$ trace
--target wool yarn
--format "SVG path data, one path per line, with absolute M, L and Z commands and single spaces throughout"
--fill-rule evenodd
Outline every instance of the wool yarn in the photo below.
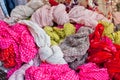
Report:
M 76 67 L 80 66 L 79 65 L 84 63 L 85 59 L 87 56 L 87 51 L 89 47 L 90 43 L 89 45 L 89 40 L 88 36 L 91 32 L 92 34 L 92 29 L 88 27 L 81 27 L 76 34 L 71 35 L 66 37 L 64 41 L 59 45 L 62 50 L 64 54 L 64 58 L 69 64 L 71 68 L 76 69 Z
M 50 36 L 51 40 L 51 45 L 56 45 L 60 43 L 60 41 L 61 43 L 63 39 L 67 36 L 74 34 L 76 30 L 74 25 L 70 23 L 65 23 L 63 27 L 63 28 L 56 27 L 52 27 L 48 26 L 44 27 L 45 32 Z

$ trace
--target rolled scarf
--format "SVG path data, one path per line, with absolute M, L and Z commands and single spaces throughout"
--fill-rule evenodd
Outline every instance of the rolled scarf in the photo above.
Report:
M 76 74 L 74 70 L 71 70 L 67 64 L 61 65 L 56 65 L 46 64 L 42 64 L 38 67 L 33 66 L 26 70 L 25 75 L 25 80 L 79 80 L 79 78 L 78 74 Z
M 104 63 L 106 63 L 104 62 L 112 57 L 112 53 L 117 51 L 116 50 L 116 49 L 111 40 L 107 37 L 102 37 L 102 34 L 104 30 L 104 26 L 102 24 L 98 24 L 96 27 L 96 29 L 94 33 L 90 34 L 90 47 L 88 51 L 89 55 L 88 57 L 88 61 L 90 61 L 99 64 L 97 65 L 102 65 L 100 64 Z
M 53 18 L 52 13 L 53 15 L 52 11 L 53 12 L 52 8 L 48 5 L 44 5 L 44 6 L 40 8 L 32 15 L 31 20 L 32 21 L 37 23 L 37 25 L 38 23 L 40 27 L 48 26 L 52 26 L 53 24 L 53 20 L 52 22 Z
M 7 80 L 7 73 L 6 73 L 2 70 L 0 70 L 0 80 Z
M 69 17 L 66 11 L 66 9 L 65 5 L 61 4 L 60 4 L 54 8 L 53 13 L 54 21 L 59 25 L 64 25 L 64 24 L 69 22 Z
M 11 15 L 9 16 L 11 16 L 13 20 L 17 21 L 28 18 L 30 16 L 33 14 L 34 10 L 27 6 L 21 5 L 17 6 L 16 7 L 16 8 L 12 10 Z
M 88 51 L 89 54 L 88 59 L 89 62 L 93 62 L 100 66 L 101 67 L 106 67 L 108 70 L 109 75 L 111 79 L 118 80 L 119 80 L 120 74 L 119 68 L 120 62 L 119 63 L 120 57 L 120 45 L 114 44 L 112 42 L 109 38 L 102 35 L 102 34 L 104 30 L 104 26 L 100 24 L 98 24 L 94 33 L 90 35 L 90 47 Z
M 109 80 L 109 75 L 106 68 L 101 68 L 101 69 L 94 63 L 89 63 L 82 65 L 77 68 L 80 70 L 79 74 L 80 80 Z
M 69 64 L 72 69 L 76 69 L 80 64 L 83 64 L 87 56 L 87 51 L 89 48 L 90 43 L 89 45 L 89 39 L 88 35 L 93 32 L 92 31 L 90 28 L 86 27 L 81 27 L 76 34 L 72 35 L 71 35 L 67 37 L 66 38 L 60 45 L 60 47 L 62 50 L 64 54 L 64 58 Z
M 109 20 L 102 15 L 87 9 L 86 9 L 82 6 L 76 6 L 70 10 L 69 15 L 70 21 L 73 21 L 77 23 L 81 23 L 81 22 L 85 24 L 85 26 L 90 26 L 94 28 L 95 28 L 98 23 L 99 20 L 104 20 L 108 21 Z M 88 13 L 89 13 L 89 14 L 88 15 Z
M 34 23 L 30 21 L 22 20 L 24 21 L 20 21 L 20 23 L 28 25 L 28 28 L 33 36 L 36 43 L 39 48 L 39 53 L 38 51 L 39 55 L 39 56 L 42 61 L 42 62 L 46 62 L 52 64 L 66 64 L 66 62 L 63 58 L 63 54 L 59 46 L 49 46 L 51 45 L 50 41 L 50 37 L 46 34 L 44 30 L 35 23 Z
M 8 80 L 24 80 L 25 72 L 31 65 L 27 64 L 24 64 L 24 65 L 13 73 Z
M 18 23 L 14 25 L 11 25 L 11 26 L 6 23 L 2 21 L 0 21 L 0 47 L 1 51 L 0 52 L 1 61 L 3 61 L 4 67 L 8 68 L 12 68 L 8 73 L 8 77 L 17 69 L 20 67 L 23 62 L 26 63 L 28 62 L 36 55 L 37 51 L 36 44 L 35 46 L 34 40 L 27 28 L 26 25 L 18 24 Z
M 7 18 L 3 20 L 9 23 L 14 23 L 20 20 L 23 20 L 31 16 L 34 12 L 35 11 L 39 8 L 44 5 L 43 1 L 41 0 L 33 0 L 29 1 L 26 5 L 20 5 L 16 7 L 11 11 L 10 18 L 7 19 Z

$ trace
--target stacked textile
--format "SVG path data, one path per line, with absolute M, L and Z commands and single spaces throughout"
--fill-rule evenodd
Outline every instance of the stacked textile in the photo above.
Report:
M 103 0 L 46 0 L 30 0 L 27 4 L 18 6 L 13 9 L 11 13 L 10 18 L 6 19 L 0 21 L 0 80 L 120 80 L 120 72 L 119 68 L 120 64 L 120 41 L 119 16 L 119 12 L 113 13 L 114 22 L 111 22 L 108 17 L 111 13 L 108 15 L 110 7 L 106 9 L 110 4 L 111 2 L 104 1 L 109 5 L 104 4 L 100 4 L 104 2 Z M 119 4 L 117 6 L 119 9 Z M 9 22 L 7 23 L 3 21 Z

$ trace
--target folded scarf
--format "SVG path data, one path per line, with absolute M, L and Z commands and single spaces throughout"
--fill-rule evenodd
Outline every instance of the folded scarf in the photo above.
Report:
M 63 58 L 63 54 L 59 46 L 49 46 L 51 45 L 50 41 L 50 37 L 46 34 L 44 30 L 35 23 L 34 23 L 30 21 L 22 20 L 24 21 L 20 21 L 20 23 L 28 25 L 28 28 L 33 36 L 36 43 L 39 49 L 38 51 L 40 59 L 44 62 L 46 62 L 52 64 L 66 64 L 66 62 Z
M 96 27 L 96 29 L 94 33 L 90 35 L 90 47 L 88 51 L 88 55 L 89 53 L 87 60 L 89 62 L 93 62 L 97 64 L 98 65 L 100 66 L 98 67 L 103 67 L 107 68 L 110 78 L 115 80 L 119 80 L 120 78 L 119 79 L 120 75 L 120 69 L 119 71 L 120 62 L 120 55 L 119 57 L 120 53 L 120 45 L 114 44 L 113 44 L 111 39 L 107 37 L 102 35 L 102 34 L 104 30 L 104 26 L 102 24 L 98 24 Z
M 81 64 L 83 64 L 87 56 L 87 51 L 89 48 L 90 43 L 89 45 L 89 37 L 88 36 L 91 32 L 92 34 L 92 29 L 91 29 L 88 27 L 81 27 L 76 34 L 71 35 L 67 37 L 66 38 L 61 44 L 60 42 L 60 47 L 62 50 L 64 54 L 64 58 L 69 64 L 71 68 L 75 69 Z
M 20 20 L 23 20 L 31 16 L 34 12 L 35 11 L 39 8 L 44 5 L 43 1 L 41 0 L 31 0 L 25 5 L 20 5 L 16 7 L 11 11 L 10 18 L 7 19 L 7 18 L 3 20 L 9 23 L 14 23 Z
M 95 28 L 98 23 L 99 20 L 103 20 L 108 21 L 108 19 L 103 16 L 104 15 L 99 14 L 96 12 L 94 12 L 90 10 L 86 9 L 82 6 L 76 6 L 72 8 L 69 13 L 69 19 L 75 22 L 80 23 L 81 23 L 81 22 L 85 24 L 85 26 L 89 26 Z
M 78 74 L 76 74 L 74 70 L 71 70 L 67 64 L 61 65 L 56 65 L 46 64 L 42 64 L 38 67 L 33 66 L 26 70 L 25 75 L 25 79 L 28 80 L 79 80 L 79 78 Z
M 80 80 L 109 80 L 109 76 L 106 68 L 101 68 L 101 69 L 94 63 L 89 63 L 82 65 L 77 68 L 80 70 L 79 74 Z
M 53 20 L 52 22 L 53 18 L 52 13 L 53 15 L 52 11 L 53 12 L 50 6 L 48 5 L 44 5 L 44 6 L 40 8 L 32 15 L 31 20 L 32 21 L 38 23 L 40 27 L 48 26 L 52 26 L 53 24 Z
M 26 25 L 18 24 L 18 23 L 14 25 L 11 25 L 11 26 L 6 23 L 2 21 L 0 21 L 0 47 L 1 51 L 0 52 L 0 57 L 2 58 L 0 58 L 4 63 L 3 62 L 4 66 L 4 67 L 9 68 L 13 68 L 8 72 L 8 76 L 12 74 L 15 70 L 19 68 L 23 62 L 27 63 L 28 62 L 33 58 L 34 58 L 37 52 L 37 49 L 33 38 L 28 30 Z

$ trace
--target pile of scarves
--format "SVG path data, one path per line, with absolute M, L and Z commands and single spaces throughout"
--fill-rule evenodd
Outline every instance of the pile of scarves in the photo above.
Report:
M 89 0 L 88 3 L 83 1 L 80 2 L 75 0 L 71 3 L 72 0 L 65 0 L 67 1 L 61 0 L 56 1 L 54 0 L 32 0 L 24 5 L 16 6 L 11 12 L 10 17 L 0 21 L 0 80 L 120 80 L 120 72 L 119 67 L 120 61 L 120 38 L 119 17 L 117 12 L 113 14 L 114 18 L 114 24 L 107 18 L 99 12 L 94 11 L 98 2 L 93 2 L 93 0 Z M 102 5 L 99 3 L 100 7 L 105 5 Z M 116 6 L 119 7 L 119 4 Z M 83 6 L 79 6 L 82 4 Z M 89 7 L 89 9 L 85 8 Z

